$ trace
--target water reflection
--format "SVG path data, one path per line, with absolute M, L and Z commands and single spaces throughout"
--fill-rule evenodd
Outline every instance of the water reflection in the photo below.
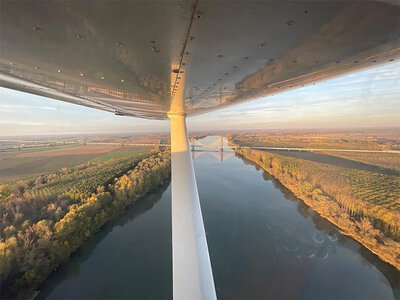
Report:
M 139 217 L 147 213 L 161 200 L 163 195 L 168 196 L 169 188 L 169 183 L 162 186 L 162 187 L 129 206 L 119 217 L 111 221 L 103 227 L 99 232 L 94 235 L 71 256 L 70 260 L 62 265 L 39 287 L 40 293 L 36 299 L 84 298 L 113 298 L 106 295 L 99 294 L 95 296 L 90 286 L 84 287 L 75 284 L 71 284 L 75 291 L 69 291 L 68 281 L 75 282 L 81 281 L 81 278 L 85 276 L 83 268 L 88 268 L 87 261 L 91 258 L 98 256 L 97 249 L 105 239 L 109 238 L 110 233 L 119 227 L 123 227 L 128 223 L 132 223 Z M 165 262 L 167 266 L 166 279 L 162 278 L 165 284 L 157 287 L 167 299 L 172 293 L 172 287 L 168 283 L 169 266 L 172 262 L 167 258 Z M 135 284 L 133 281 L 128 287 L 130 297 L 135 297 Z M 166 237 L 168 241 L 167 248 L 170 248 L 169 227 L 164 227 L 167 232 Z M 152 295 L 151 290 L 151 281 L 146 285 L 150 285 L 147 295 Z M 121 273 L 119 274 L 111 274 L 111 276 L 121 277 L 125 275 Z M 97 284 L 104 284 L 108 284 L 104 275 L 104 281 Z M 117 247 L 124 242 L 120 240 L 115 246 Z M 153 278 L 155 285 L 157 282 L 157 275 Z M 110 289 L 114 295 L 118 294 L 114 289 Z M 88 273 L 96 272 L 95 268 Z M 143 288 L 138 293 L 142 292 L 147 288 Z M 128 259 L 124 255 L 121 259 Z M 107 260 L 107 256 L 101 259 Z M 170 203 L 166 203 L 168 208 Z M 122 248 L 127 245 L 121 245 Z M 104 272 L 104 269 L 99 270 Z M 165 287 L 162 290 L 161 286 Z M 117 272 L 119 270 L 112 270 Z M 111 243 L 106 240 L 105 242 Z

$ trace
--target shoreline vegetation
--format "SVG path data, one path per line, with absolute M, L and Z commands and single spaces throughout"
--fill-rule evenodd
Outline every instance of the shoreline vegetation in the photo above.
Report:
M 138 154 L 132 157 L 96 162 L 90 162 L 71 168 L 65 168 L 53 174 L 38 176 L 23 180 L 0 184 L 0 272 L 1 298 L 27 298 L 36 296 L 35 288 L 62 263 L 67 261 L 72 253 L 78 249 L 92 234 L 96 232 L 106 223 L 121 213 L 126 207 L 160 186 L 170 179 L 170 150 L 154 150 L 144 154 Z
M 400 271 L 400 177 L 373 173 L 368 171 L 356 170 L 284 156 L 260 150 L 237 148 L 235 152 L 247 159 L 251 160 L 274 177 L 311 208 L 323 217 L 340 228 L 343 234 L 350 236 L 359 242 L 385 262 L 390 263 Z

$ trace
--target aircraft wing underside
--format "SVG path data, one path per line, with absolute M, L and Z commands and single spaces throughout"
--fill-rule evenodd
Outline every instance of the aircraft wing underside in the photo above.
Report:
M 197 114 L 316 83 L 341 74 L 395 60 L 400 57 L 400 9 L 395 1 L 201 1 L 96 1 L 95 5 L 89 1 L 3 1 L 1 5 L 0 82 L 2 86 L 125 115 L 153 119 L 165 119 L 171 108 L 171 100 L 178 89 L 183 86 L 185 112 L 189 115 Z

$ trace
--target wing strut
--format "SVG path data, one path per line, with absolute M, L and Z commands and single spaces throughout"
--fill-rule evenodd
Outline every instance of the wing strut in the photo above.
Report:
M 173 300 L 202 299 L 212 300 L 216 298 L 214 283 L 203 221 L 199 199 L 193 164 L 190 152 L 186 126 L 186 114 L 170 114 L 169 117 L 171 121 L 171 148 L 172 170 L 172 235 L 173 269 Z

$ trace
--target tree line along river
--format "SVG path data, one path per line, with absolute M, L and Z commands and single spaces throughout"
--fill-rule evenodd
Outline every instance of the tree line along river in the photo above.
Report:
M 268 174 L 253 163 L 225 151 L 222 162 L 220 154 L 200 152 L 195 155 L 194 163 L 218 299 L 399 299 L 399 272 L 392 266 L 384 262 L 353 239 L 341 234 L 338 228 L 319 216 Z M 122 215 L 107 224 L 84 244 L 66 263 L 62 265 L 40 286 L 38 299 L 73 299 L 100 298 L 161 299 L 172 298 L 171 209 L 171 190 L 167 185 L 129 207 Z

